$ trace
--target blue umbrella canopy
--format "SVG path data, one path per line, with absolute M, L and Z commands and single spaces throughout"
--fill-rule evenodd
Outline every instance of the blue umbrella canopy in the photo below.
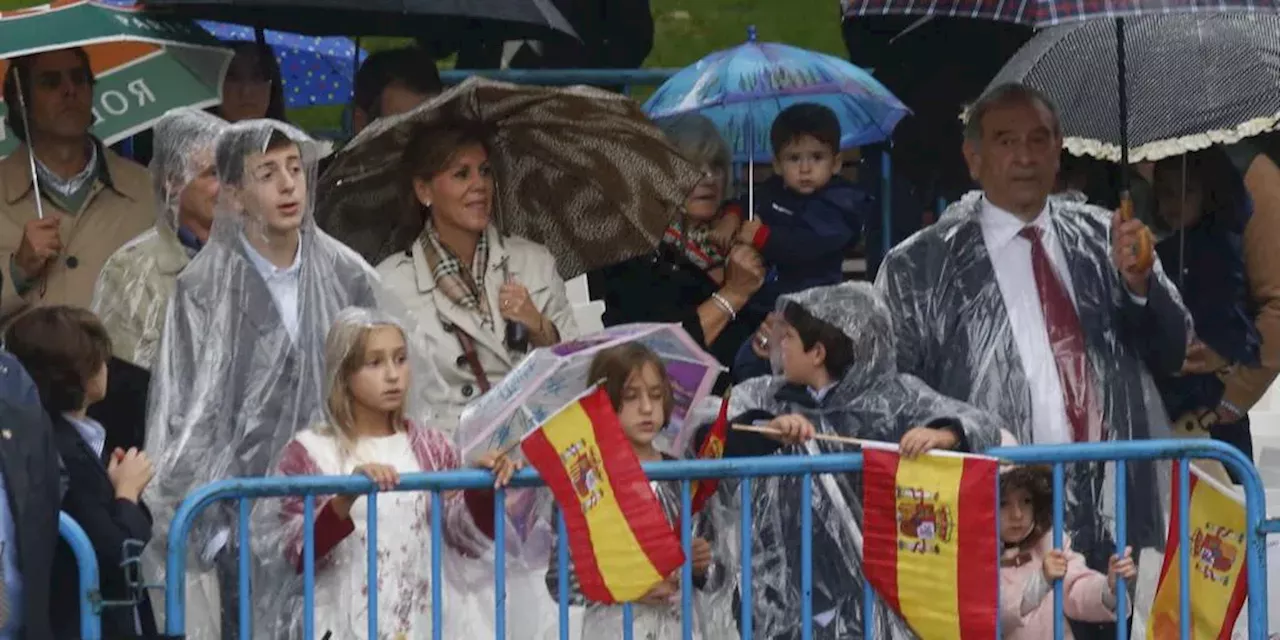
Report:
M 319 37 L 266 29 L 264 33 L 265 43 L 272 49 L 281 70 L 285 100 L 288 108 L 347 104 L 351 99 L 353 79 L 357 62 L 354 57 L 357 53 L 356 45 L 350 38 L 338 36 Z M 254 28 L 249 26 L 211 21 L 198 21 L 200 27 L 223 42 L 253 42 L 256 38 Z M 134 0 L 102 0 L 109 4 L 120 6 L 132 6 L 139 3 Z M 369 55 L 363 50 L 359 50 L 359 62 Z
M 778 113 L 794 103 L 815 103 L 825 105 L 834 111 L 841 125 L 841 149 L 849 149 L 886 140 L 909 109 L 867 71 L 839 58 L 778 43 L 758 42 L 752 26 L 745 44 L 712 53 L 671 77 L 644 103 L 644 111 L 654 120 L 696 111 L 711 119 L 729 144 L 736 162 L 769 162 L 773 156 L 768 131 Z

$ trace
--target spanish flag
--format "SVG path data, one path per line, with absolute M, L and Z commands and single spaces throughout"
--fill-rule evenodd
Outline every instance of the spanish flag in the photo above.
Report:
M 863 560 L 865 577 L 888 606 L 892 607 L 922 640 L 988 640 L 995 637 L 999 613 L 998 582 L 998 461 L 992 458 L 932 452 L 912 460 L 901 458 L 896 449 L 863 448 L 864 510 L 864 537 Z
M 1191 636 L 1194 640 L 1229 639 L 1246 597 L 1245 543 L 1246 515 L 1242 502 L 1230 491 L 1192 465 L 1190 479 L 1189 524 Z M 1175 472 L 1172 485 L 1172 507 L 1165 554 L 1158 585 L 1148 620 L 1147 637 L 1153 640 L 1176 640 L 1180 638 L 1179 621 L 1179 594 L 1181 577 L 1178 558 L 1181 515 L 1177 497 L 1181 480 Z
M 679 567 L 685 561 L 679 540 L 653 491 L 603 389 L 598 388 L 573 401 L 524 437 L 521 443 L 522 452 L 550 488 L 565 519 L 569 550 L 583 595 L 592 601 L 609 604 L 637 600 Z
M 728 430 L 728 420 L 727 413 L 729 402 L 729 394 L 727 391 L 723 398 L 716 421 L 710 427 L 697 455 L 698 459 L 719 459 L 723 457 Z M 695 480 L 691 502 L 691 509 L 693 513 L 698 513 L 715 492 L 718 486 L 718 481 L 714 479 Z

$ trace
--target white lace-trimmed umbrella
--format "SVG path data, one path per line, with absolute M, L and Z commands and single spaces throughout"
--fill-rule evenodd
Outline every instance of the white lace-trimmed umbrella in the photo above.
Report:
M 1221 144 L 1229 144 L 1276 129 L 1280 122 L 1280 16 L 1269 14 L 1228 13 L 1187 13 L 1131 17 L 1126 20 L 1126 84 L 1130 162 L 1154 161 Z M 1120 161 L 1121 129 L 1115 77 L 1118 50 L 1115 27 L 1108 21 L 1093 20 L 1053 27 L 1034 36 L 999 72 L 989 87 L 1017 81 L 1042 90 L 1058 107 L 1067 150 L 1075 155 L 1085 155 L 1113 162 Z

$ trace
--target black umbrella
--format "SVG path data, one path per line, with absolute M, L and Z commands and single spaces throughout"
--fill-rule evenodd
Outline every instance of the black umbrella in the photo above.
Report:
M 1126 19 L 1126 75 L 1124 91 L 1129 105 L 1129 159 L 1133 162 L 1154 161 L 1265 133 L 1280 124 L 1280 16 L 1233 13 L 1152 15 Z M 1104 21 L 1089 21 L 1054 27 L 1039 33 L 1012 57 L 991 82 L 989 88 L 1008 82 L 1021 82 L 1042 91 L 1059 107 L 1066 149 L 1075 155 L 1086 155 L 1113 162 L 1120 161 L 1121 129 L 1114 73 L 1117 63 L 1117 42 L 1115 26 Z
M 536 39 L 577 37 L 571 26 L 550 0 L 144 0 L 148 8 L 170 10 L 187 17 L 237 23 L 261 28 L 317 35 L 371 35 L 432 37 L 428 34 L 455 35 L 462 32 L 483 33 L 487 39 Z

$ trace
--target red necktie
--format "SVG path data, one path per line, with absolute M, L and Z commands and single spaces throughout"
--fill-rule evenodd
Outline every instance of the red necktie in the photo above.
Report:
M 1069 295 L 1053 268 L 1041 239 L 1042 230 L 1033 226 L 1026 226 L 1018 234 L 1030 241 L 1033 272 L 1051 347 L 1055 360 L 1067 415 L 1072 431 L 1073 441 L 1088 442 L 1092 433 L 1090 419 L 1099 414 L 1093 410 L 1095 404 L 1083 331 L 1077 312 Z M 1101 438 L 1100 419 L 1097 432 Z

